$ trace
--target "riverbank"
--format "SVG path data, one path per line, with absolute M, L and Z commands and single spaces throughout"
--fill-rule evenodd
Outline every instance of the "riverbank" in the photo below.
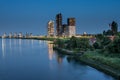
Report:
M 83 55 L 79 56 L 78 55 L 74 56 L 75 58 L 73 59 L 76 59 L 78 61 L 83 62 L 89 65 L 90 66 L 95 68 L 101 71 L 114 77 L 117 79 L 120 79 L 120 72 L 119 61 L 119 57 L 117 61 L 114 60 L 117 59 L 116 57 L 112 58 L 106 56 L 105 58 L 105 56 L 94 51 L 86 51 Z M 63 53 L 61 54 L 68 54 L 66 55 L 70 54 L 72 55 L 77 54 L 72 51 L 67 50 L 59 48 L 53 48 L 61 52 Z
M 85 53 L 85 54 L 76 59 L 83 62 L 101 71 L 105 72 L 105 73 L 110 75 L 116 78 L 116 79 L 120 79 L 120 64 L 119 66 L 120 59 L 115 57 L 113 58 L 106 56 L 105 56 L 102 54 L 98 53 L 95 51 L 88 51 L 86 52 Z
M 119 58 L 113 57 L 115 58 L 108 57 L 110 56 L 105 57 L 105 56 L 94 51 L 88 51 L 84 53 L 85 52 L 77 52 L 77 53 L 74 51 L 67 50 L 62 48 L 58 48 L 54 47 L 54 49 L 55 49 L 61 52 L 61 53 L 67 55 L 65 54 L 70 55 L 77 57 L 75 59 L 79 61 L 83 62 L 93 67 L 106 73 L 118 79 L 119 78 L 120 80 L 120 70 L 119 61 L 120 63 Z M 52 38 L 40 37 L 34 37 L 30 38 L 12 38 L 15 39 L 29 39 L 44 40 L 48 40 L 52 41 L 56 38 Z
M 61 52 L 62 52 L 62 54 L 75 56 L 80 56 L 85 53 L 83 51 L 79 52 L 71 51 L 66 49 L 55 47 L 53 47 L 53 49 L 58 51 Z
M 37 36 L 27 37 L 14 37 L 8 38 L 10 37 L 2 38 L 0 35 L 0 38 L 5 39 L 29 39 L 42 40 L 46 40 L 53 41 L 57 38 L 51 37 L 41 37 Z

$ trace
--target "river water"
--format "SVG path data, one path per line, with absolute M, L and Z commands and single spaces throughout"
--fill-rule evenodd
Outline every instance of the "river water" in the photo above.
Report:
M 110 76 L 105 74 L 89 66 L 79 62 L 77 62 L 73 60 L 69 60 L 69 56 L 62 55 L 56 51 L 53 51 L 53 45 L 48 41 L 34 40 L 10 39 L 0 39 L 0 80 L 113 80 L 115 79 Z

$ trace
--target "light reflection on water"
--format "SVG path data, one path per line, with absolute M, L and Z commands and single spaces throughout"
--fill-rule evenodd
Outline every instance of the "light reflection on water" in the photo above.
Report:
M 6 52 L 5 47 L 6 49 L 6 41 L 5 40 L 7 39 L 2 39 L 2 55 L 4 59 L 4 57 Z
M 50 42 L 49 40 L 47 46 L 48 44 L 48 48 L 49 60 L 52 60 L 54 56 L 53 48 L 53 44 L 51 44 L 51 40 Z
M 101 72 L 82 63 L 76 62 L 72 57 L 63 55 L 58 52 L 53 50 L 53 44 L 49 44 L 52 42 L 48 41 L 34 40 L 10 39 L 0 39 L 1 43 L 0 45 L 2 46 L 1 49 L 0 49 L 2 53 L 0 53 L 0 80 L 114 80 L 113 78 Z

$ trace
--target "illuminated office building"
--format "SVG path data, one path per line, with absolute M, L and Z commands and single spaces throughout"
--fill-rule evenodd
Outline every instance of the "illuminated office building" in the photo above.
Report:
M 51 21 L 51 19 L 48 23 L 48 36 L 54 36 L 54 21 Z
M 71 37 L 76 35 L 76 29 L 75 22 L 75 18 L 68 18 L 67 22 L 68 24 L 68 31 L 69 37 Z
M 57 36 L 61 36 L 62 32 L 61 33 L 62 23 L 62 14 L 60 13 L 56 15 L 56 34 Z

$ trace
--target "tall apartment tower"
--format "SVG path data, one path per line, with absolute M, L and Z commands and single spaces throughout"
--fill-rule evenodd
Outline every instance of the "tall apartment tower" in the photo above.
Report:
M 75 18 L 69 18 L 67 19 L 68 27 L 68 31 L 69 37 L 71 37 L 76 35 L 76 28 L 75 24 L 76 24 Z
M 48 36 L 54 36 L 54 21 L 50 20 L 48 23 Z
M 56 34 L 57 36 L 61 36 L 62 32 L 61 33 L 62 29 L 61 31 L 62 25 L 62 14 L 60 13 L 56 15 Z

